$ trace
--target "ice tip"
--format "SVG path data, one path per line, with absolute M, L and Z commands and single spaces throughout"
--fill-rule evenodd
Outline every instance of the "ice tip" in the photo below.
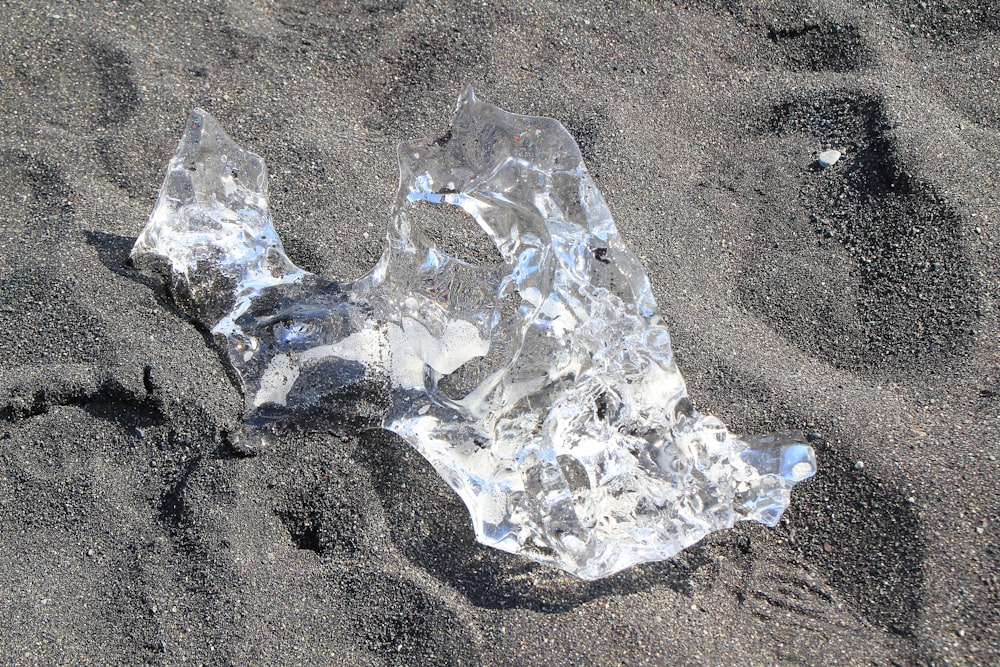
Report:
M 200 129 L 205 121 L 206 117 L 211 117 L 208 113 L 199 107 L 195 107 L 190 113 L 188 117 L 188 129 Z
M 478 100 L 472 85 L 470 83 L 466 83 L 460 92 L 457 103 L 457 108 L 461 109 L 463 106 L 475 104 Z
M 187 124 L 185 130 L 186 133 L 197 133 L 203 131 L 206 125 L 211 126 L 219 126 L 218 122 L 211 114 L 200 107 L 194 107 L 188 116 Z

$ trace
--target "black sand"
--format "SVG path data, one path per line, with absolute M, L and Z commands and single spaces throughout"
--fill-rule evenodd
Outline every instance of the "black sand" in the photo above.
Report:
M 5 2 L 0 17 L 0 440 L 0 664 L 662 665 L 883 664 L 985 665 L 1000 662 L 1000 506 L 997 490 L 1000 425 L 1000 341 L 997 306 L 1000 223 L 1000 14 L 992 0 L 906 0 L 559 4 L 275 1 L 45 3 Z M 818 451 L 821 472 L 800 487 L 778 529 L 746 524 L 714 536 L 675 559 L 588 584 L 475 544 L 462 505 L 413 451 L 388 433 L 366 433 L 345 441 L 322 434 L 294 435 L 250 458 L 234 443 L 242 402 L 211 339 L 175 310 L 160 283 L 131 269 L 126 256 L 149 211 L 189 109 L 200 104 L 270 165 L 273 212 L 290 257 L 306 269 L 342 280 L 359 275 L 376 261 L 396 179 L 395 144 L 443 132 L 464 82 L 507 110 L 557 117 L 574 133 L 624 235 L 646 264 L 694 400 L 740 433 L 804 428 Z M 835 167 L 822 171 L 814 159 L 827 146 L 846 153 Z

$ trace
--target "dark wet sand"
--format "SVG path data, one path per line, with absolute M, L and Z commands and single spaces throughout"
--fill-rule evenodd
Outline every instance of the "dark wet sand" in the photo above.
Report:
M 1000 505 L 997 488 L 1000 429 L 1000 261 L 1000 16 L 991 0 L 725 2 L 607 4 L 348 2 L 45 3 L 3 3 L 0 37 L 0 456 L 0 664 L 663 665 L 983 665 L 1000 663 Z M 475 544 L 462 505 L 417 454 L 392 435 L 370 432 L 345 440 L 320 433 L 291 436 L 250 458 L 231 445 L 243 401 L 209 337 L 176 311 L 159 281 L 133 271 L 126 256 L 150 209 L 189 109 L 200 104 L 269 163 L 275 223 L 293 260 L 310 271 L 342 280 L 360 275 L 376 261 L 396 180 L 395 144 L 442 133 L 464 82 L 507 110 L 558 117 L 577 138 L 624 236 L 646 265 L 696 405 L 743 433 L 803 428 L 814 440 L 821 471 L 799 487 L 779 528 L 742 524 L 672 559 L 589 584 Z M 829 171 L 813 161 L 828 146 L 846 153 Z

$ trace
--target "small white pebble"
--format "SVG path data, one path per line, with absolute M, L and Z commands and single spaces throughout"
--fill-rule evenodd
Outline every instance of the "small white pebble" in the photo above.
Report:
M 828 168 L 834 165 L 840 160 L 842 153 L 837 150 L 832 149 L 821 152 L 818 157 L 818 161 L 821 166 L 825 168 Z
M 863 460 L 857 460 L 855 464 L 855 469 L 859 470 L 863 469 L 865 465 Z

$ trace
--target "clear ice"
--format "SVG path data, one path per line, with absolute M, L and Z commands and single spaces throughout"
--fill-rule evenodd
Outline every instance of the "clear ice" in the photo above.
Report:
M 814 451 L 792 435 L 737 438 L 718 419 L 692 409 L 644 270 L 619 234 L 570 134 L 555 119 L 516 115 L 480 101 L 468 87 L 460 95 L 451 131 L 436 141 L 414 140 L 398 146 L 400 182 L 381 259 L 368 274 L 353 282 L 334 282 L 297 268 L 285 254 L 268 210 L 266 169 L 261 157 L 236 145 L 207 112 L 195 110 L 168 169 L 155 209 L 131 252 L 135 265 L 167 275 L 177 305 L 209 328 L 224 347 L 244 386 L 247 431 L 273 434 L 288 426 L 354 430 L 381 427 L 397 433 L 424 456 L 467 505 L 479 542 L 561 568 L 584 579 L 598 579 L 638 563 L 666 559 L 711 533 L 747 519 L 774 526 L 789 502 L 792 486 L 815 473 Z M 474 266 L 448 254 L 415 225 L 419 207 L 456 207 L 472 218 L 495 245 L 502 262 Z

